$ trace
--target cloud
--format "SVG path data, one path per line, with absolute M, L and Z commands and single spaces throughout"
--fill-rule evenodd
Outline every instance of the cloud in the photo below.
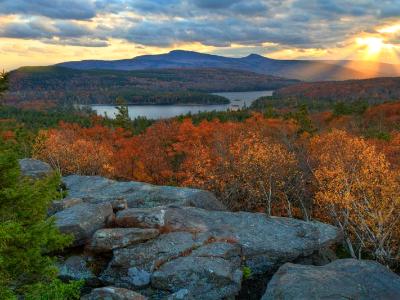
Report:
M 360 32 L 368 32 L 383 20 L 400 15 L 398 0 L 245 0 L 70 0 L 0 0 L 0 14 L 15 14 L 22 17 L 4 24 L 0 23 L 0 36 L 26 39 L 31 38 L 40 40 L 47 43 L 106 46 L 111 39 L 120 39 L 144 46 L 169 47 L 189 43 L 199 43 L 204 45 L 225 48 L 235 44 L 259 47 L 266 43 L 272 43 L 283 49 L 290 47 L 301 49 L 317 48 L 322 49 L 338 45 L 348 38 Z
M 85 47 L 96 47 L 94 48 L 101 47 L 106 47 L 110 44 L 106 41 L 100 40 L 96 40 L 81 38 L 64 38 L 62 39 L 43 39 L 42 42 L 48 44 L 59 45 L 63 45 Z
M 0 14 L 6 15 L 8 14 L 12 14 L 35 15 L 58 19 L 88 19 L 93 18 L 96 14 L 95 6 L 93 1 L 87 0 L 0 0 Z
M 21 20 L 9 23 L 0 29 L 0 37 L 24 39 L 35 39 L 47 44 L 53 44 L 77 46 L 92 47 L 105 47 L 109 45 L 105 37 L 97 36 L 93 30 L 84 25 L 75 23 L 74 21 L 60 20 L 51 21 L 51 20 L 40 18 L 35 18 L 26 22 Z

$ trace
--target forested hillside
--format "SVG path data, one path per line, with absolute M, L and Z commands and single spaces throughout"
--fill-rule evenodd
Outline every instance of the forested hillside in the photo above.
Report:
M 7 102 L 16 103 L 23 101 L 51 101 L 59 103 L 101 104 L 112 103 L 119 96 L 125 98 L 128 103 L 133 104 L 215 104 L 228 103 L 229 101 L 222 97 L 208 94 L 209 92 L 228 91 L 272 90 L 295 83 L 296 81 L 277 77 L 257 74 L 251 72 L 219 69 L 178 69 L 131 71 L 85 70 L 76 70 L 60 67 L 25 67 L 12 72 L 10 76 L 10 89 L 5 98 Z
M 383 78 L 379 78 L 360 80 L 337 81 L 306 83 L 301 83 L 287 87 L 285 87 L 275 91 L 274 95 L 281 98 L 290 98 L 295 100 L 305 99 L 323 101 L 357 101 L 361 100 L 373 103 L 380 103 L 386 101 L 391 101 L 400 99 L 400 77 L 385 77 Z

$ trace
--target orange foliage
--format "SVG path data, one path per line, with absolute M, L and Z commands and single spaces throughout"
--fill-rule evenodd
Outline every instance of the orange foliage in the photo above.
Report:
M 388 127 L 399 126 L 400 122 L 400 102 L 395 102 L 391 103 L 386 103 L 379 105 L 370 107 L 364 114 L 364 118 L 367 124 L 372 122 L 380 126 Z
M 13 140 L 15 138 L 15 134 L 14 132 L 10 130 L 5 130 L 7 131 L 1 132 L 1 135 L 2 139 L 7 140 L 5 141 Z
M 400 220 L 400 198 L 399 173 L 392 170 L 384 154 L 378 153 L 375 147 L 363 139 L 339 130 L 333 130 L 332 132 L 313 138 L 311 142 L 311 154 L 315 164 L 314 174 L 318 184 L 318 190 L 314 197 L 317 203 L 321 208 L 324 215 L 329 217 L 330 221 L 339 226 L 345 235 L 348 247 L 353 256 L 360 256 L 363 251 L 369 252 L 382 262 L 391 263 L 399 258 Z M 354 245 L 351 241 L 355 241 Z
M 121 161 L 116 164 L 113 164 L 114 155 L 120 155 L 121 147 L 125 141 L 126 133 L 122 130 L 118 129 L 114 131 L 99 125 L 89 128 L 83 128 L 76 124 L 71 124 L 61 123 L 59 129 L 53 129 L 39 132 L 33 151 L 35 157 L 47 161 L 64 174 L 68 174 L 72 173 L 88 175 L 99 175 L 114 176 L 119 169 Z M 130 164 L 126 164 L 123 169 L 129 169 Z M 129 171 L 125 170 L 121 178 Z

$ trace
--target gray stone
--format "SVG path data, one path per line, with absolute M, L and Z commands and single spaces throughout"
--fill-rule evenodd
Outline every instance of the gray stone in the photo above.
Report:
M 54 215 L 56 219 L 56 225 L 62 233 L 68 234 L 72 234 L 74 238 L 73 246 L 85 244 L 88 239 L 90 239 L 94 232 L 101 228 L 105 227 L 107 220 L 114 214 L 110 203 L 96 204 L 83 203 L 81 204 L 75 205 L 59 212 Z
M 160 207 L 155 208 L 147 209 L 134 208 L 128 209 L 118 212 L 117 212 L 115 221 L 117 226 L 124 227 L 152 228 L 160 228 L 164 226 L 164 220 L 166 208 Z
M 150 283 L 150 278 L 151 274 L 149 272 L 142 270 L 139 269 L 135 267 L 131 268 L 129 268 L 128 271 L 129 282 L 131 282 L 133 286 L 140 288 L 146 286 Z
M 144 300 L 147 298 L 136 292 L 127 289 L 110 286 L 106 287 L 104 287 L 95 289 L 88 295 L 81 297 L 82 300 Z
M 159 186 L 138 182 L 119 182 L 102 177 L 96 176 L 85 176 L 72 175 L 62 178 L 69 192 L 67 197 L 76 198 L 91 198 L 98 202 L 111 202 L 120 199 L 126 199 L 129 208 L 147 208 L 172 204 L 198 207 L 211 210 L 225 210 L 225 206 L 210 192 L 202 190 L 187 188 L 182 188 L 167 186 Z
M 176 232 L 172 233 L 160 235 L 157 239 L 125 248 L 117 249 L 113 251 L 113 257 L 106 270 L 102 273 L 101 278 L 105 282 L 128 288 L 136 288 L 135 283 L 132 278 L 128 273 L 130 268 L 135 268 L 140 271 L 151 273 L 161 265 L 168 261 L 176 258 L 190 252 L 195 248 L 201 245 L 190 233 L 182 232 Z
M 90 269 L 87 266 L 87 262 L 84 257 L 78 256 L 70 256 L 67 260 L 63 262 L 58 264 L 59 270 L 59 275 L 60 279 L 65 280 L 85 280 L 86 284 L 90 286 L 97 286 L 100 282 Z
M 242 273 L 237 266 L 228 261 L 218 257 L 201 257 L 189 256 L 187 257 L 180 257 L 161 266 L 160 269 L 153 273 L 151 283 L 154 288 L 166 290 L 173 292 L 177 292 L 182 289 L 188 289 L 194 299 L 220 299 L 238 294 L 241 287 Z
M 21 171 L 22 176 L 30 177 L 36 179 L 42 178 L 45 177 L 53 172 L 53 171 L 50 165 L 44 162 L 35 159 L 27 158 L 26 158 L 18 160 Z
M 274 275 L 268 285 L 267 290 L 261 300 L 284 299 L 366 299 L 376 300 L 381 299 L 400 299 L 400 277 L 375 261 L 347 259 L 341 259 L 324 266 L 313 266 L 297 265 L 289 263 L 282 266 Z
M 126 247 L 130 245 L 140 243 L 154 238 L 159 235 L 159 231 L 156 229 L 127 228 L 104 228 L 96 231 L 93 236 L 89 247 L 91 251 L 98 252 L 111 252 L 113 249 Z

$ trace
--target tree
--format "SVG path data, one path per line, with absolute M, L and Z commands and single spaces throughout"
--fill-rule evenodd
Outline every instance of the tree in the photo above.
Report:
M 259 119 L 258 127 L 251 121 L 245 124 L 239 123 L 202 122 L 198 127 L 193 126 L 189 120 L 184 123 L 180 130 L 178 138 L 179 142 L 174 145 L 175 149 L 182 152 L 185 158 L 182 165 L 182 171 L 186 176 L 185 185 L 201 187 L 214 191 L 231 209 L 236 210 L 264 211 L 270 215 L 291 215 L 291 204 L 288 197 L 286 184 L 290 182 L 291 178 L 295 174 L 296 164 L 295 157 L 281 144 L 262 134 L 268 132 L 266 128 L 270 123 Z
M 129 112 L 126 100 L 122 97 L 117 97 L 116 102 L 117 105 L 116 108 L 118 112 L 115 116 L 115 119 L 114 124 L 118 127 L 120 127 L 126 129 L 132 129 L 132 122 L 129 116 Z
M 9 76 L 8 73 L 4 72 L 0 73 L 0 99 L 3 94 L 8 88 L 8 80 Z
M 391 168 L 385 156 L 377 151 L 375 147 L 363 139 L 339 130 L 334 131 L 313 138 L 310 145 L 312 157 L 314 161 L 314 174 L 318 187 L 315 197 L 316 202 L 322 210 L 322 218 L 327 218 L 341 229 L 345 237 L 346 245 L 350 254 L 354 257 L 360 258 L 364 253 L 384 263 L 393 265 L 400 260 L 399 246 L 400 234 L 400 197 L 399 172 Z
M 21 295 L 28 299 L 78 299 L 81 282 L 65 284 L 56 279 L 58 271 L 49 253 L 60 250 L 71 242 L 71 238 L 60 234 L 58 230 L 54 225 L 54 219 L 47 219 L 47 210 L 51 201 L 60 196 L 58 191 L 59 181 L 58 176 L 51 176 L 42 180 L 33 180 L 21 177 L 16 158 L 12 152 L 4 149 L 4 143 L 0 152 L 0 240 L 0 299 L 16 299 Z M 45 298 L 49 295 L 58 295 L 54 298 Z

